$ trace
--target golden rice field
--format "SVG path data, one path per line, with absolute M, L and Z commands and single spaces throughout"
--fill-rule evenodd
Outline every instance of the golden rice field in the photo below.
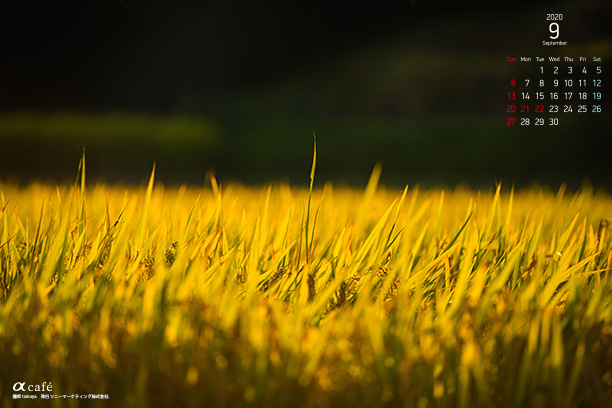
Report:
M 203 188 L 166 188 L 151 181 L 143 188 L 97 185 L 54 186 L 34 184 L 23 188 L 0 183 L 0 398 L 3 406 L 23 406 L 13 398 L 15 382 L 51 383 L 54 395 L 108 394 L 109 401 L 55 400 L 28 402 L 37 406 L 342 407 L 603 407 L 612 400 L 612 196 L 586 191 L 575 193 L 537 189 L 513 191 L 510 185 L 486 191 L 455 190 L 391 190 L 377 186 L 378 168 L 365 189 L 338 188 L 328 184 L 313 189 L 277 184 L 258 188 L 212 183 Z

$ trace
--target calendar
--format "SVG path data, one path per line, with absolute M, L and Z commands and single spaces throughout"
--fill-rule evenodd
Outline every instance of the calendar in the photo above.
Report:
M 568 46 L 572 41 L 563 37 L 564 13 L 548 13 L 542 21 L 547 27 L 547 38 L 542 39 L 539 48 L 530 48 L 529 54 L 519 53 L 507 56 L 505 62 L 511 66 L 511 76 L 507 78 L 506 101 L 506 125 L 522 127 L 543 126 L 562 126 L 568 122 L 593 120 L 594 115 L 602 115 L 606 113 L 603 107 L 605 76 L 604 64 L 606 59 L 601 55 L 585 53 L 589 50 Z

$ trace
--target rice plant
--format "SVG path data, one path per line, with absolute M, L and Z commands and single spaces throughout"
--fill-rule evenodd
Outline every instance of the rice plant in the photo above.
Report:
M 398 189 L 378 187 L 380 168 L 375 168 L 365 190 L 315 184 L 315 156 L 308 188 L 275 183 L 261 188 L 219 184 L 213 176 L 206 187 L 167 188 L 154 182 L 155 167 L 146 188 L 86 184 L 84 159 L 78 181 L 72 186 L 0 184 L 0 398 L 3 406 L 18 406 L 13 385 L 51 383 L 54 395 L 108 394 L 109 400 L 84 401 L 72 398 L 36 402 L 53 406 L 99 406 L 330 407 L 348 406 L 459 407 L 545 407 L 606 406 L 612 399 L 612 322 L 611 237 L 612 197 L 587 190 L 571 193 L 531 189 L 516 191 L 500 184 L 490 191 Z

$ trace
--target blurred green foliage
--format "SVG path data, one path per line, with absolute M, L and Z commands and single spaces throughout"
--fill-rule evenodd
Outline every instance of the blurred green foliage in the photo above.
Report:
M 47 178 L 72 180 L 83 147 L 87 148 L 88 172 L 94 181 L 143 182 L 152 164 L 156 160 L 159 181 L 174 183 L 202 183 L 208 170 L 214 169 L 220 180 L 234 179 L 254 184 L 282 178 L 299 185 L 307 185 L 313 131 L 317 133 L 320 179 L 362 186 L 376 162 L 383 164 L 382 182 L 388 185 L 423 184 L 468 184 L 475 188 L 501 181 L 519 186 L 539 182 L 555 188 L 563 182 L 577 188 L 587 179 L 596 186 L 612 187 L 612 168 L 608 163 L 612 141 L 607 135 L 612 123 L 606 98 L 601 101 L 603 113 L 559 114 L 560 126 L 506 126 L 507 89 L 511 78 L 528 78 L 538 66 L 506 63 L 507 55 L 536 55 L 543 50 L 538 39 L 546 28 L 541 17 L 547 10 L 540 8 L 539 13 L 507 16 L 514 23 L 504 26 L 484 12 L 461 16 L 443 15 L 412 26 L 385 39 L 365 40 L 334 54 L 248 86 L 216 91 L 189 86 L 183 103 L 161 115 L 12 112 L 0 115 L 0 177 L 27 180 Z M 562 53 L 569 55 L 601 55 L 603 72 L 609 72 L 612 40 L 606 37 L 594 39 L 581 35 L 582 22 L 595 20 L 577 5 L 563 27 L 569 38 L 575 38 Z M 433 33 L 461 33 L 458 37 Z
M 21 112 L 0 115 L 0 139 L 3 147 L 0 151 L 0 171 L 3 176 L 21 179 L 37 178 L 70 179 L 75 173 L 76 165 L 82 149 L 86 150 L 88 165 L 94 178 L 102 180 L 137 182 L 146 176 L 155 160 L 171 181 L 175 174 L 207 171 L 210 164 L 207 159 L 214 153 L 218 134 L 211 122 L 203 119 L 176 116 L 162 117 L 128 114 L 116 114 L 96 115 L 70 112 L 48 113 Z M 173 173 L 172 169 L 179 169 L 179 173 Z

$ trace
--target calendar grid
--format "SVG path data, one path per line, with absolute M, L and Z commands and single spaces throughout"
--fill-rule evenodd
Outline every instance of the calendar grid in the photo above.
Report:
M 540 56 L 506 57 L 506 63 L 522 65 L 518 73 L 508 80 L 508 88 L 506 92 L 506 126 L 559 126 L 568 118 L 574 115 L 585 116 L 602 114 L 603 86 L 603 69 L 602 58 L 598 56 L 585 57 L 553 56 L 544 57 Z

